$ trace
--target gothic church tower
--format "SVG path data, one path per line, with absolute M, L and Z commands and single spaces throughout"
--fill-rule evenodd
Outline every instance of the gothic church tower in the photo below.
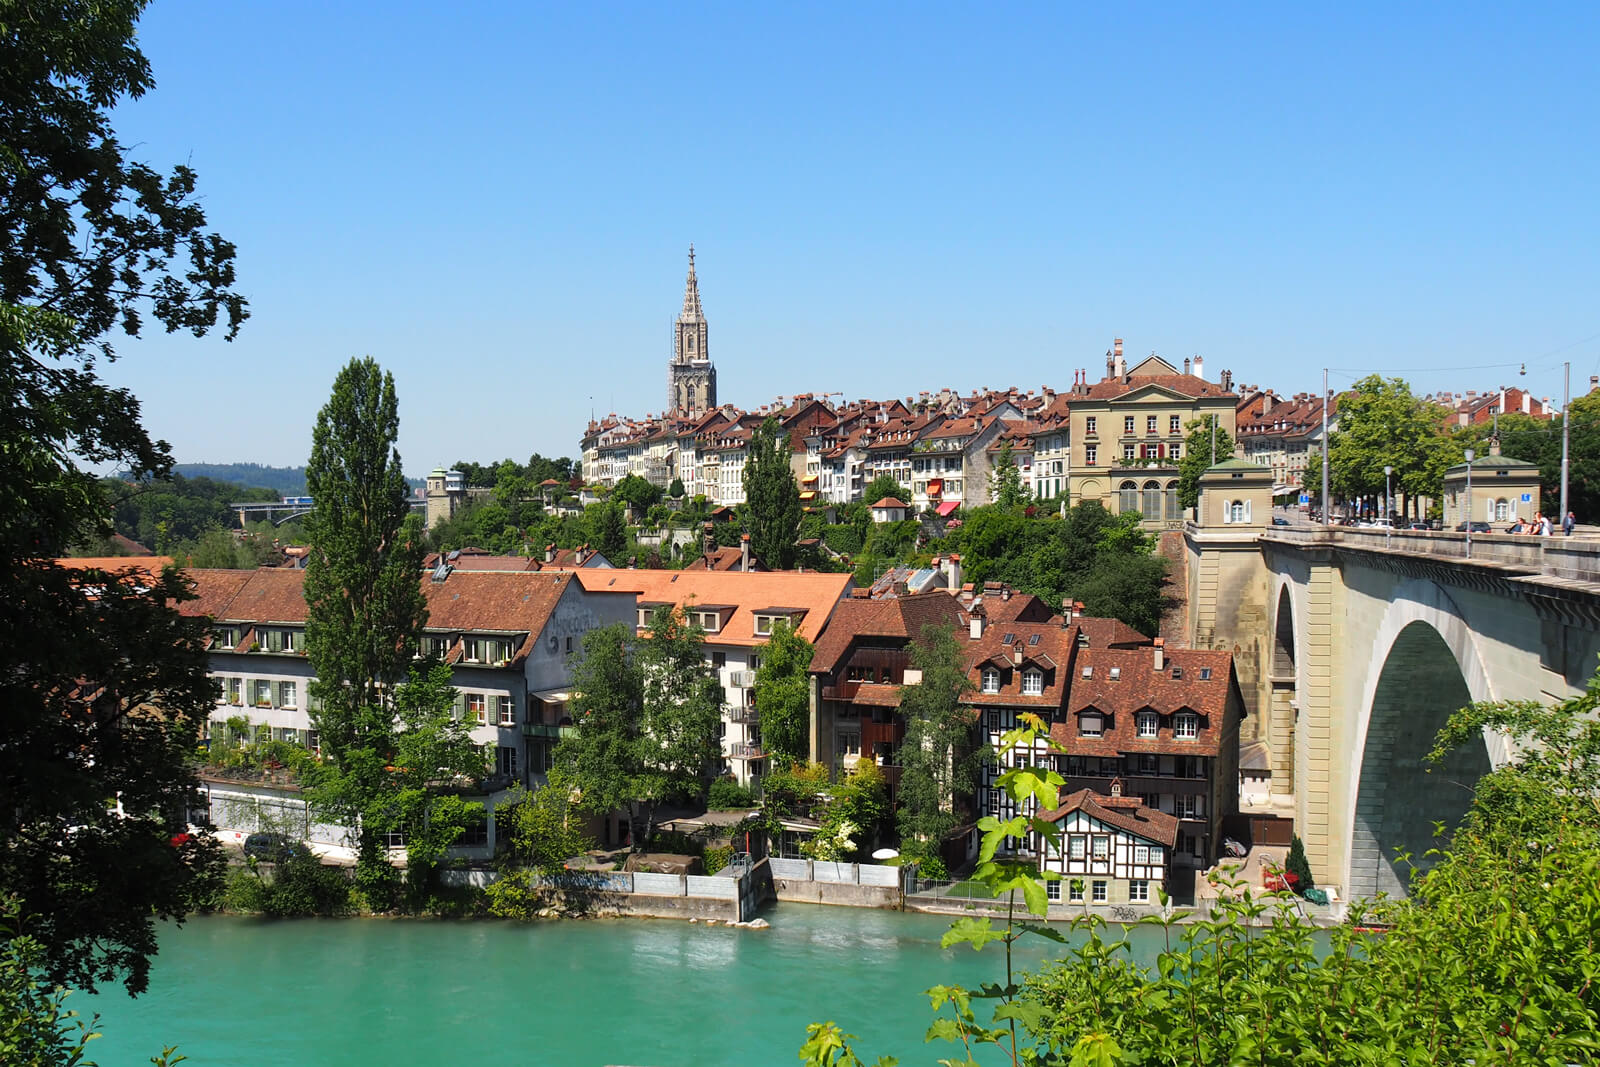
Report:
M 691 244 L 683 307 L 674 325 L 674 350 L 668 373 L 668 413 L 695 416 L 702 415 L 717 406 L 716 371 L 709 357 L 707 322 L 703 314 L 694 263 L 694 250 Z

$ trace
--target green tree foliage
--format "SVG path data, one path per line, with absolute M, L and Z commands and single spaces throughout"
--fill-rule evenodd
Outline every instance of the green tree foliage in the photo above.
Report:
M 1379 938 L 1362 932 L 1373 913 L 1357 904 L 1350 921 L 1326 934 L 1295 917 L 1286 894 L 1256 895 L 1241 885 L 1219 902 L 1214 917 L 1180 926 L 1182 911 L 1151 921 L 1165 928 L 1167 945 L 1149 967 L 1133 961 L 1129 940 L 1104 934 L 1105 921 L 1093 911 L 1071 921 L 1075 944 L 1060 928 L 1015 919 L 1018 902 L 1034 917 L 1046 914 L 1046 878 L 1025 863 L 995 859 L 999 841 L 1031 832 L 1059 840 L 1059 829 L 1023 818 L 979 820 L 983 839 L 974 880 L 1012 905 L 1003 928 L 988 918 L 960 918 L 944 937 L 944 945 L 1003 946 L 1005 979 L 972 990 L 945 984 L 927 990 L 937 1013 L 927 1037 L 957 1042 L 963 1050 L 990 1044 L 1011 1064 L 1284 1063 L 1285 1051 L 1323 1065 L 1593 1062 L 1600 1047 L 1600 945 L 1593 916 L 1600 913 L 1600 774 L 1600 675 L 1583 695 L 1552 707 L 1529 702 L 1478 704 L 1453 715 L 1430 758 L 1435 762 L 1459 743 L 1477 743 L 1485 727 L 1510 731 L 1515 761 L 1479 780 L 1472 809 L 1430 870 L 1413 876 L 1409 900 L 1373 909 L 1391 927 Z M 1058 803 L 1060 777 L 1021 769 L 1004 773 L 996 784 L 1015 800 L 1033 796 L 1044 809 Z M 1012 945 L 1025 936 L 1071 945 L 1062 957 L 1019 983 L 1012 969 Z M 814 1026 L 801 1058 L 814 1065 L 858 1055 L 832 1023 Z M 1002 743 L 1030 746 L 1047 733 L 1047 723 L 1028 719 Z
M 1417 496 L 1441 497 L 1444 470 L 1461 460 L 1461 453 L 1443 432 L 1448 410 L 1414 396 L 1404 380 L 1371 375 L 1357 381 L 1351 390 L 1338 399 L 1338 426 L 1329 434 L 1330 488 L 1336 498 L 1349 499 L 1362 496 L 1381 497 L 1385 489 L 1384 465 L 1394 468 L 1393 488 L 1402 499 L 1401 513 L 1414 513 L 1413 501 Z M 1320 487 L 1320 465 L 1315 473 Z
M 1581 522 L 1600 522 L 1600 390 L 1571 399 L 1569 416 L 1570 420 L 1568 505 Z M 1554 514 L 1560 503 L 1560 477 L 1563 417 L 1547 420 L 1518 415 L 1502 416 L 1499 421 L 1503 454 L 1538 464 L 1540 470 L 1542 503 L 1546 514 Z M 1485 455 L 1488 425 L 1476 424 L 1455 435 L 1457 448 L 1476 447 Z
M 660 502 L 663 496 L 661 488 L 637 475 L 630 474 L 618 482 L 612 491 L 610 499 L 628 504 L 641 513 Z
M 556 875 L 565 870 L 568 861 L 594 847 L 595 843 L 587 832 L 587 818 L 580 808 L 573 787 L 562 771 L 552 770 L 545 786 L 531 793 L 519 788 L 495 809 L 497 829 L 507 842 L 503 867 L 530 869 L 542 875 Z
M 387 746 L 393 753 L 379 800 L 362 819 L 379 821 L 384 831 L 401 830 L 406 840 L 408 884 L 417 903 L 430 886 L 448 848 L 457 842 L 468 827 L 485 816 L 483 804 L 463 798 L 456 787 L 474 784 L 488 772 L 486 758 L 472 738 L 447 666 L 432 662 L 424 672 L 413 667 L 405 683 L 396 688 L 394 733 Z
M 743 475 L 743 484 L 748 508 L 752 553 L 769 568 L 779 570 L 793 568 L 802 510 L 798 488 L 791 469 L 792 455 L 787 434 L 781 431 L 776 420 L 768 418 L 752 434 Z
M 223 905 L 229 910 L 278 918 L 343 915 L 350 910 L 351 882 L 343 869 L 324 865 L 308 852 L 297 850 L 276 864 L 271 876 L 266 875 L 261 864 L 251 858 L 246 866 L 231 868 L 222 896 Z
M 822 801 L 809 813 L 821 823 L 818 832 L 800 849 L 809 859 L 837 862 L 860 862 L 869 858 L 878 841 L 889 813 L 889 793 L 886 779 L 872 760 L 861 760 L 837 782 L 827 786 L 821 791 Z
M 253 463 L 176 463 L 172 468 L 172 474 L 192 480 L 205 479 L 242 487 L 245 492 L 271 494 L 264 496 L 235 497 L 236 500 L 257 499 L 275 499 L 281 496 L 295 496 L 306 495 L 304 466 L 278 467 Z
M 1234 456 L 1234 443 L 1230 433 L 1219 424 L 1216 415 L 1208 415 L 1186 423 L 1187 434 L 1183 456 L 1179 462 L 1179 505 L 1186 509 L 1196 507 L 1199 497 L 1199 477 L 1211 466 Z
M 1146 634 L 1156 634 L 1165 604 L 1163 589 L 1167 568 L 1165 559 L 1154 553 L 1155 539 L 1142 531 L 1137 514 L 1113 515 L 1094 500 L 1067 509 L 1064 517 L 1027 518 L 1023 513 L 992 507 L 970 509 L 961 528 L 952 530 L 944 541 L 925 545 L 924 553 L 961 553 L 966 578 L 974 582 L 1001 581 L 1020 591 L 1037 595 L 1057 611 L 1066 597 L 1083 601 L 1090 615 L 1120 619 Z
M 644 641 L 635 640 L 631 627 L 621 624 L 587 632 L 573 679 L 576 734 L 559 741 L 554 758 L 579 791 L 585 809 L 602 815 L 627 808 L 635 846 L 644 847 L 654 834 L 655 812 L 665 802 L 702 797 L 722 754 L 718 732 L 723 696 L 721 687 L 705 664 L 703 631 L 686 621 L 680 611 L 663 606 L 654 613 Z
M 912 495 L 890 475 L 880 474 L 864 489 L 861 499 L 863 508 L 886 498 L 893 498 L 909 503 Z
M 586 515 L 590 528 L 590 544 L 605 557 L 615 563 L 626 554 L 628 546 L 627 527 L 622 507 L 614 501 L 606 501 L 589 506 Z
M 345 821 L 358 824 L 358 883 L 374 907 L 382 907 L 397 881 L 384 853 L 381 834 L 390 796 L 387 767 L 393 755 L 395 685 L 407 678 L 426 618 L 426 606 L 418 581 L 421 565 L 420 532 L 408 522 L 409 500 L 397 449 L 398 405 L 392 377 L 370 358 L 350 361 L 335 379 L 331 398 L 318 414 L 306 480 L 316 504 L 306 523 L 311 539 L 304 586 L 308 614 L 306 632 L 307 655 L 318 679 L 311 684 L 312 718 L 328 761 L 313 794 L 317 803 Z
M 682 500 L 686 493 L 686 489 L 683 482 L 680 478 L 674 477 L 667 491 L 667 497 L 674 500 Z
M 231 339 L 246 317 L 245 300 L 234 291 L 233 246 L 207 228 L 192 169 L 179 166 L 167 175 L 128 159 L 111 125 L 111 110 L 154 86 L 149 65 L 137 46 L 135 28 L 142 2 L 7 4 L 0 17 L 0 330 L 0 575 L 0 751 L 7 755 L 0 790 L 0 887 L 17 897 L 49 980 L 85 987 L 121 976 L 132 993 L 144 990 L 156 918 L 181 918 L 213 890 L 218 856 L 210 846 L 170 847 L 198 793 L 186 759 L 214 702 L 198 620 L 181 619 L 173 605 L 190 595 L 181 578 L 125 580 L 98 574 L 70 575 L 52 562 L 72 545 L 104 533 L 111 506 L 91 468 L 116 465 L 138 479 L 165 476 L 172 463 L 167 446 L 146 434 L 133 393 L 101 382 L 94 362 L 111 356 L 110 331 L 139 335 L 150 317 L 164 329 L 202 335 L 220 325 Z M 128 818 L 118 818 L 106 801 L 120 797 Z
M 900 711 L 906 722 L 906 733 L 896 756 L 902 775 L 899 790 L 899 827 L 903 852 L 909 856 L 937 853 L 940 840 L 959 824 L 958 804 L 971 795 L 984 752 L 973 744 L 971 718 L 960 699 L 973 688 L 966 671 L 965 656 L 952 628 L 929 626 L 908 647 L 913 667 L 921 671 L 921 682 L 901 687 Z
M 114 507 L 113 520 L 116 531 L 162 554 L 170 552 L 184 542 L 197 542 L 210 530 L 238 528 L 237 516 L 228 508 L 229 503 L 249 501 L 277 501 L 278 495 L 270 490 L 250 489 L 234 484 L 201 477 L 189 478 L 174 474 L 167 478 L 134 482 L 118 479 L 106 479 L 102 483 Z
M 1030 501 L 1031 495 L 1023 484 L 1020 470 L 1015 462 L 1012 442 L 1008 439 L 1002 443 L 993 469 L 989 476 L 989 493 L 991 501 L 1002 510 L 1011 511 L 1019 509 Z
M 19 1067 L 53 1067 L 91 1062 L 83 1059 L 88 1042 L 99 1035 L 95 1028 L 99 1017 L 86 1021 L 66 1006 L 70 991 L 42 976 L 50 960 L 45 947 L 31 933 L 19 928 L 15 900 L 8 900 L 0 914 L 0 1062 Z
M 809 699 L 809 669 L 814 647 L 784 619 L 775 623 L 767 644 L 761 650 L 761 664 L 756 672 L 754 694 L 764 746 L 774 766 L 805 760 L 809 753 L 810 706 Z

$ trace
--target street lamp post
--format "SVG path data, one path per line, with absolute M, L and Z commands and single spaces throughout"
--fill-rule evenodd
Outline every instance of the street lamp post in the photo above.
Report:
M 1391 478 L 1393 471 L 1393 466 L 1386 465 L 1384 469 L 1386 481 L 1386 491 L 1384 500 L 1383 517 L 1386 533 L 1386 549 L 1390 547 L 1392 534 L 1392 524 L 1391 509 L 1392 505 Z
M 1465 518 L 1466 542 L 1466 558 L 1470 559 L 1472 555 L 1472 490 L 1471 486 L 1472 470 L 1471 465 L 1475 455 L 1474 450 L 1469 448 L 1464 451 L 1467 469 L 1466 474 L 1466 502 L 1464 514 Z

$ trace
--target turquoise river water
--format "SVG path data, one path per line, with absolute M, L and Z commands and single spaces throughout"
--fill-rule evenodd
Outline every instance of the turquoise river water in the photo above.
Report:
M 942 982 L 977 983 L 1004 977 L 1001 949 L 940 948 L 947 917 L 786 903 L 766 911 L 771 929 L 749 930 L 665 920 L 602 920 L 535 923 L 203 918 L 163 931 L 148 993 L 134 1000 L 119 990 L 71 995 L 68 1005 L 83 1015 L 100 1013 L 103 1037 L 91 1043 L 90 1054 L 102 1067 L 145 1065 L 165 1045 L 176 1045 L 192 1067 L 455 1064 L 648 1065 L 654 1067 L 796 1063 L 808 1022 L 832 1019 L 856 1035 L 863 1053 L 899 1055 L 902 1064 L 931 1064 L 952 1050 L 921 1043 L 931 1015 L 923 989 Z M 1158 930 L 1138 929 L 1145 955 L 1153 955 Z M 1028 967 L 1044 959 L 1044 941 L 1020 954 Z

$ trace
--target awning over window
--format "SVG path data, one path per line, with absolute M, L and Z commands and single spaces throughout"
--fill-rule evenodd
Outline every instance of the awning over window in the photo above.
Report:
M 960 506 L 960 501 L 947 501 L 938 505 L 935 512 L 942 517 L 947 517 L 957 510 Z

